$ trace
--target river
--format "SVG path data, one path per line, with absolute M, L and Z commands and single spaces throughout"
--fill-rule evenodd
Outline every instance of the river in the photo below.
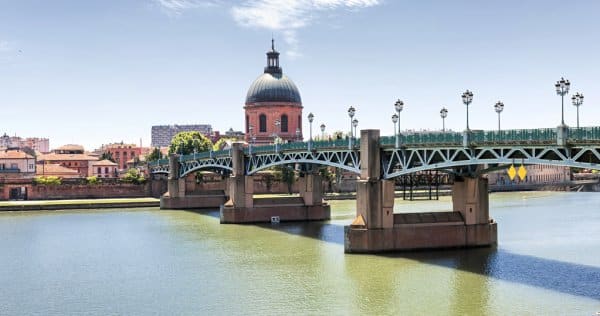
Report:
M 333 220 L 325 222 L 254 225 L 219 225 L 218 210 L 197 212 L 144 209 L 27 212 L 5 212 L 0 214 L 0 315 L 224 315 L 283 315 L 287 314 L 344 315 L 594 315 L 600 311 L 600 193 L 513 192 L 490 194 L 490 214 L 498 223 L 499 247 L 468 250 L 453 250 L 386 255 L 353 255 L 343 253 L 343 226 L 349 224 L 354 216 L 355 201 L 331 201 Z M 439 201 L 396 201 L 395 212 L 442 211 L 451 209 L 450 197 L 441 197 Z

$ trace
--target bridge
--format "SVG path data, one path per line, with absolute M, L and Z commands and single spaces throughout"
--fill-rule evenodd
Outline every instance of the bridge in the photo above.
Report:
M 165 208 L 211 206 L 215 203 L 221 204 L 221 223 L 235 223 L 268 221 L 274 216 L 282 220 L 316 220 L 329 218 L 329 207 L 322 201 L 321 180 L 313 166 L 327 166 L 339 168 L 357 174 L 357 216 L 353 223 L 345 229 L 345 252 L 373 252 L 428 248 L 463 247 L 495 245 L 497 241 L 496 223 L 489 217 L 487 181 L 482 175 L 514 164 L 525 165 L 540 164 L 600 170 L 600 127 L 570 128 L 561 125 L 557 128 L 506 130 L 501 131 L 429 132 L 380 137 L 378 130 L 363 130 L 359 139 L 353 140 L 314 141 L 255 146 L 236 143 L 228 150 L 177 156 L 149 163 L 151 174 L 169 173 L 169 193 L 160 200 Z M 453 211 L 442 213 L 393 214 L 394 192 L 394 177 L 428 170 L 437 170 L 455 175 L 452 198 Z M 257 205 L 249 181 L 256 172 L 280 165 L 300 166 L 306 176 L 302 177 L 300 200 L 281 202 Z M 213 170 L 228 176 L 228 195 L 207 204 L 198 200 L 190 202 L 183 189 L 185 176 L 198 170 Z

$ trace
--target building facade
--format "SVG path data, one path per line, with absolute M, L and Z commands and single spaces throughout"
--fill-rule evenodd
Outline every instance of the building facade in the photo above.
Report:
M 42 165 L 42 175 L 45 175 L 45 169 L 44 164 L 57 164 L 64 167 L 78 171 L 79 177 L 87 177 L 90 175 L 89 170 L 90 170 L 91 162 L 98 160 L 98 157 L 96 157 L 85 154 L 83 146 L 77 145 L 65 145 L 54 150 L 52 153 L 39 155 L 36 160 Z
M 273 40 L 271 50 L 267 54 L 267 65 L 264 69 L 264 73 L 253 82 L 248 90 L 244 107 L 245 113 L 245 140 L 250 143 L 273 143 L 275 138 L 279 137 L 285 141 L 299 141 L 303 140 L 302 127 L 302 107 L 301 97 L 298 89 L 291 79 L 284 75 L 279 64 L 279 53 L 275 50 Z
M 35 176 L 36 168 L 36 162 L 35 157 L 28 154 L 23 151 L 16 149 L 7 149 L 0 151 L 0 174 L 4 178 L 31 178 Z
M 49 153 L 49 138 L 44 138 L 32 137 L 24 138 L 16 136 L 8 136 L 6 133 L 2 136 L 0 136 L 0 149 L 15 148 L 30 148 L 38 152 L 45 153 Z
M 103 151 L 111 154 L 113 159 L 117 165 L 117 167 L 121 170 L 127 169 L 127 161 L 134 159 L 139 158 L 142 152 L 142 148 L 132 144 L 115 143 L 113 144 L 109 144 L 104 146 Z
M 152 126 L 151 131 L 151 147 L 166 147 L 170 145 L 172 139 L 177 133 L 182 132 L 186 132 L 197 131 L 207 137 L 210 137 L 212 133 L 212 128 L 210 124 L 196 124 L 192 125 L 164 125 Z
M 527 173 L 525 179 L 521 180 L 517 175 L 511 182 L 506 170 L 494 172 L 488 174 L 488 180 L 489 184 L 494 185 L 528 184 L 557 184 L 566 182 L 571 180 L 571 171 L 569 167 L 546 165 L 527 165 L 525 166 Z M 517 169 L 521 166 L 520 165 L 513 166 Z
M 118 178 L 119 175 L 118 170 L 118 164 L 109 160 L 105 159 L 105 160 L 96 161 L 92 162 L 90 167 L 91 169 L 89 173 L 91 176 L 95 176 L 98 178 Z

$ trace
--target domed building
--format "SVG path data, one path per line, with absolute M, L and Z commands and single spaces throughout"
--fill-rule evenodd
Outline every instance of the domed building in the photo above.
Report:
M 264 73 L 253 82 L 248 90 L 245 103 L 245 129 L 247 142 L 262 143 L 273 143 L 275 135 L 286 141 L 302 141 L 302 107 L 301 97 L 298 89 L 291 79 L 284 75 L 279 64 L 279 54 L 274 47 L 273 39 L 271 51 L 267 52 L 267 65 L 264 69 Z

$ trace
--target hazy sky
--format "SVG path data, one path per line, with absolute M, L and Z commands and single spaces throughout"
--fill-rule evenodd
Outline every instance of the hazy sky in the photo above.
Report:
M 68 143 L 80 143 L 90 150 L 104 143 L 124 141 L 150 145 L 150 126 L 161 124 L 209 123 L 216 130 L 243 129 L 244 118 L 243 109 L 247 88 L 262 72 L 273 33 L 283 70 L 299 87 L 304 107 L 304 117 L 311 111 L 315 116 L 314 134 L 322 122 L 330 132 L 349 129 L 348 106 L 356 106 L 359 129 L 378 128 L 385 134 L 392 134 L 393 104 L 398 97 L 406 103 L 400 119 L 403 129 L 441 129 L 439 110 L 444 105 L 450 111 L 445 125 L 455 130 L 464 130 L 466 112 L 459 95 L 466 89 L 474 91 L 474 100 L 470 108 L 470 128 L 475 129 L 496 129 L 497 119 L 493 106 L 496 101 L 503 100 L 502 126 L 508 128 L 556 127 L 560 122 L 560 98 L 555 94 L 553 85 L 562 75 L 572 82 L 572 92 L 584 93 L 585 101 L 580 109 L 582 126 L 600 125 L 600 1 L 403 1 L 381 0 L 212 0 L 85 0 L 0 0 L 0 133 L 30 137 L 48 137 L 52 148 Z M 565 106 L 565 118 L 568 125 L 575 126 L 576 110 L 568 96 Z M 304 134 L 308 136 L 308 122 L 305 118 Z

